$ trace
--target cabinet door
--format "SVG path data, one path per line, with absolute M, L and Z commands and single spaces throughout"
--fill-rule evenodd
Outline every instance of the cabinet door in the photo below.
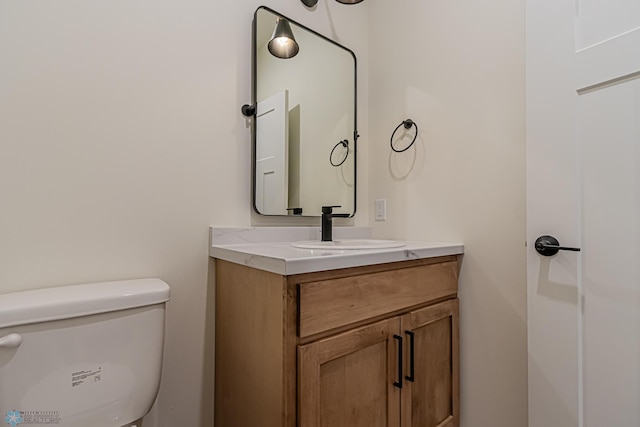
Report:
M 299 415 L 299 427 L 400 427 L 400 390 L 392 384 L 398 381 L 398 355 L 402 342 L 393 336 L 399 333 L 400 319 L 396 317 L 298 347 L 299 385 L 298 389 Z
M 459 359 L 458 300 L 456 299 L 418 310 L 402 316 L 401 324 L 402 334 L 406 337 L 405 378 L 401 405 L 402 427 L 457 427 L 459 423 Z

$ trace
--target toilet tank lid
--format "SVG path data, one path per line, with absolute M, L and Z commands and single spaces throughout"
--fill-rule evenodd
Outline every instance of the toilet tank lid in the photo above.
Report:
M 0 294 L 0 328 L 90 315 L 168 302 L 170 292 L 169 285 L 161 279 L 153 278 L 140 279 L 83 284 L 25 291 L 13 293 Z

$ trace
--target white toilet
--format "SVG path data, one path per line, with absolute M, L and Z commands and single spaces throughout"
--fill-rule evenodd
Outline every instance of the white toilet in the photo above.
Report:
M 165 316 L 165 304 L 169 299 L 169 286 L 160 279 L 141 279 L 68 286 L 5 294 L 0 294 L 0 425 L 18 426 L 47 425 L 66 427 L 118 427 L 139 425 L 140 419 L 149 412 L 156 397 L 160 382 Z

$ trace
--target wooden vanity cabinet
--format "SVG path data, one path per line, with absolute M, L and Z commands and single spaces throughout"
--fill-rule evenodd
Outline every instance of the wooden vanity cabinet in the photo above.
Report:
M 215 427 L 344 427 L 454 427 L 459 425 L 459 347 L 457 290 L 458 260 L 455 255 L 352 268 L 284 276 L 216 259 L 216 345 Z

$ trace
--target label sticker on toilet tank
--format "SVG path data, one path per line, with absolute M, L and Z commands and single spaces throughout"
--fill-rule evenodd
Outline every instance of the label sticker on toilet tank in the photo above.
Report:
M 89 382 L 97 382 L 101 381 L 102 377 L 102 368 L 98 367 L 97 369 L 91 370 L 83 370 L 72 373 L 71 378 L 71 383 L 72 387 L 76 387 Z
M 25 425 L 45 425 L 60 424 L 62 420 L 59 411 L 25 411 L 11 410 L 6 413 L 5 422 L 9 425 L 13 427 Z

